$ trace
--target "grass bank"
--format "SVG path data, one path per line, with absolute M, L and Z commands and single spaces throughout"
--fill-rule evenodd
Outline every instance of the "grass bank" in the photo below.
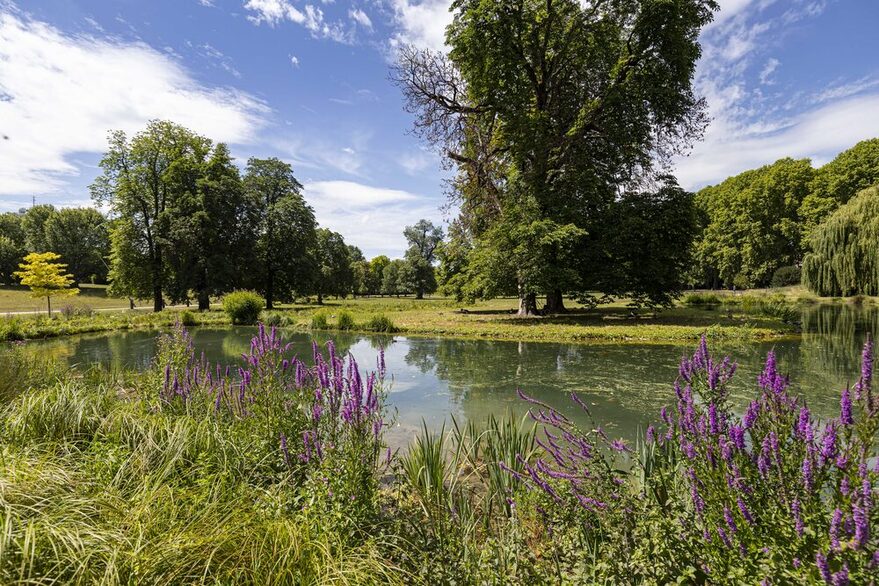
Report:
M 704 345 L 680 366 L 685 385 L 637 446 L 606 436 L 598 424 L 579 429 L 560 414 L 530 398 L 533 420 L 488 419 L 417 436 L 404 455 L 385 450 L 384 433 L 391 421 L 384 407 L 382 360 L 376 373 L 362 372 L 328 345 L 307 364 L 295 360 L 278 334 L 261 329 L 247 357 L 228 371 L 199 361 L 184 330 L 162 338 L 154 368 L 141 373 L 67 370 L 15 348 L 0 354 L 0 370 L 19 374 L 0 381 L 0 584 L 460 584 L 871 583 L 875 578 L 879 540 L 879 472 L 874 467 L 879 401 L 870 394 L 872 372 L 866 367 L 855 397 L 843 394 L 841 415 L 830 423 L 813 420 L 769 359 L 754 402 L 743 419 L 732 413 L 726 399 L 733 363 L 711 357 Z
M 591 309 L 572 304 L 568 313 L 556 316 L 521 318 L 515 316 L 516 299 L 499 299 L 467 305 L 441 298 L 418 300 L 407 298 L 360 298 L 343 300 L 328 300 L 324 305 L 304 304 L 283 305 L 274 311 L 264 312 L 262 319 L 272 325 L 302 331 L 313 329 L 376 332 L 391 332 L 410 335 L 477 338 L 519 341 L 645 343 L 692 343 L 705 334 L 711 339 L 751 341 L 776 338 L 794 332 L 796 327 L 774 314 L 752 312 L 744 308 L 723 309 L 681 306 L 661 311 L 632 311 L 624 301 Z M 186 325 L 223 326 L 232 322 L 218 309 L 203 313 L 177 309 L 170 309 L 157 314 L 144 310 L 109 312 L 80 311 L 52 316 L 8 316 L 0 320 L 0 340 L 29 339 L 116 330 L 169 328 L 179 319 Z

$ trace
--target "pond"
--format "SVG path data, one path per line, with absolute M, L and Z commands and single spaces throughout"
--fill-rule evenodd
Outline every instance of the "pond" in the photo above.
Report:
M 569 344 L 333 334 L 322 334 L 315 338 L 321 345 L 332 337 L 340 351 L 350 352 L 365 370 L 374 369 L 378 348 L 385 347 L 388 373 L 392 378 L 388 402 L 396 414 L 396 424 L 388 436 L 392 444 L 403 445 L 411 439 L 423 422 L 436 430 L 451 418 L 483 420 L 490 414 L 525 413 L 517 388 L 577 418 L 584 425 L 599 423 L 610 435 L 633 440 L 649 423 L 657 421 L 661 406 L 673 404 L 673 384 L 681 356 L 692 353 L 694 348 L 677 345 L 649 344 Z M 857 380 L 861 347 L 866 336 L 879 330 L 879 313 L 876 308 L 849 305 L 814 306 L 802 312 L 802 335 L 767 343 L 729 344 L 711 347 L 714 354 L 728 354 L 740 364 L 732 388 L 732 397 L 740 410 L 755 396 L 755 383 L 768 351 L 775 349 L 782 372 L 789 373 L 795 391 L 805 396 L 814 412 L 825 417 L 837 414 L 840 389 Z M 155 332 L 128 331 L 31 342 L 29 348 L 79 366 L 98 362 L 116 368 L 143 368 L 150 364 L 155 352 Z M 236 363 L 247 349 L 255 328 L 195 329 L 193 333 L 195 347 L 213 362 Z M 302 333 L 284 333 L 298 355 L 310 365 L 312 336 Z M 574 406 L 566 394 L 575 390 L 591 406 L 591 421 Z

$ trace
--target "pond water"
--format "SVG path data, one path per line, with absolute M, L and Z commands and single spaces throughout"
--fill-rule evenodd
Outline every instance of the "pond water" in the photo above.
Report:
M 661 406 L 673 404 L 673 384 L 681 356 L 693 353 L 689 346 L 654 344 L 570 344 L 332 334 L 339 351 L 350 351 L 364 369 L 373 370 L 379 346 L 385 347 L 387 370 L 392 379 L 388 401 L 396 414 L 396 423 L 388 436 L 392 444 L 403 445 L 412 438 L 423 421 L 436 429 L 450 418 L 483 420 L 490 414 L 502 415 L 508 410 L 525 413 L 516 393 L 517 388 L 577 418 L 585 425 L 591 423 L 568 398 L 567 393 L 576 390 L 592 409 L 592 419 L 614 436 L 634 439 L 649 423 L 657 421 Z M 756 396 L 755 381 L 768 351 L 775 348 L 781 370 L 789 374 L 795 391 L 806 397 L 813 411 L 826 417 L 837 414 L 840 389 L 858 378 L 860 353 L 865 336 L 879 331 L 879 313 L 876 308 L 840 305 L 808 307 L 802 314 L 802 335 L 767 343 L 730 344 L 711 347 L 714 354 L 729 354 L 739 365 L 731 393 L 739 409 Z M 143 368 L 150 364 L 155 352 L 155 332 L 129 331 L 32 342 L 27 345 L 35 351 L 62 359 L 75 366 L 99 363 L 118 368 Z M 236 363 L 247 349 L 255 328 L 195 329 L 193 333 L 195 347 L 213 362 Z M 284 334 L 308 365 L 311 361 L 311 335 L 301 333 Z M 322 344 L 330 338 L 322 334 L 315 339 Z

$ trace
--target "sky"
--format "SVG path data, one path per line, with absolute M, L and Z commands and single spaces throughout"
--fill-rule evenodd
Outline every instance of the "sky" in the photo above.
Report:
M 387 78 L 395 47 L 404 42 L 442 50 L 445 27 L 451 19 L 448 0 L 0 0 L 0 211 L 15 210 L 35 202 L 65 206 L 91 205 L 88 186 L 100 172 L 98 166 L 110 129 L 136 133 L 152 118 L 170 119 L 215 140 L 229 143 L 240 166 L 250 157 L 276 156 L 292 164 L 321 225 L 339 232 L 369 258 L 380 253 L 399 258 L 405 248 L 402 228 L 426 217 L 438 223 L 450 220 L 441 160 L 411 134 L 412 116 L 404 111 L 401 93 Z M 703 53 L 694 85 L 707 100 L 712 121 L 703 140 L 675 164 L 681 185 L 693 190 L 786 156 L 811 158 L 818 166 L 860 140 L 879 136 L 879 3 L 875 0 L 720 0 L 721 10 L 701 35 Z

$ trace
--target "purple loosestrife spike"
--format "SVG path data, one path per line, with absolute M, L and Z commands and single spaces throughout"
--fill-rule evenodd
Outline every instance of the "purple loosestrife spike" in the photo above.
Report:
M 770 445 L 770 439 L 768 435 L 763 441 L 761 450 L 757 462 L 758 470 L 762 478 L 767 478 L 771 461 L 771 455 L 772 453 Z
M 873 344 L 872 339 L 868 336 L 863 348 L 862 354 L 861 371 L 861 378 L 856 387 L 856 396 L 859 401 L 865 393 L 869 398 L 871 394 L 871 386 L 873 366 Z
M 803 406 L 800 410 L 797 425 L 797 436 L 805 441 L 812 441 L 813 437 L 813 432 L 810 420 L 810 412 L 807 406 Z
M 830 423 L 825 430 L 820 453 L 821 460 L 820 461 L 822 465 L 825 463 L 834 459 L 837 453 L 836 440 L 836 429 L 834 424 Z
M 847 564 L 843 563 L 843 565 L 841 569 L 833 575 L 832 580 L 833 586 L 848 586 L 849 582 L 849 573 Z
M 654 425 L 649 425 L 646 431 L 646 441 L 649 443 L 655 443 L 656 439 L 656 431 Z
M 723 527 L 717 526 L 716 530 L 719 536 L 726 547 L 731 547 L 732 543 Z
M 754 519 L 750 511 L 745 503 L 741 497 L 737 497 L 737 505 L 739 510 L 743 517 L 750 525 L 754 525 Z
M 827 556 L 820 552 L 816 553 L 816 565 L 819 571 L 820 576 L 826 582 L 824 583 L 830 584 L 832 579 L 831 573 L 829 569 L 829 565 Z
M 846 387 L 842 393 L 840 401 L 840 422 L 844 425 L 851 425 L 854 423 L 852 411 L 852 401 L 848 387 Z
M 791 510 L 795 523 L 795 530 L 798 536 L 802 537 L 804 530 L 804 526 L 802 518 L 802 514 L 800 501 L 796 498 L 791 505 Z
M 280 445 L 283 456 L 288 468 L 291 464 L 291 462 L 287 444 L 287 439 L 285 434 L 282 431 L 280 434 Z
M 806 454 L 804 458 L 801 470 L 802 470 L 802 474 L 804 486 L 807 491 L 811 491 L 813 486 L 813 470 L 812 459 L 810 454 Z
M 737 425 L 731 425 L 729 432 L 730 438 L 737 449 L 741 451 L 745 449 L 745 429 Z
M 745 429 L 751 429 L 756 421 L 761 409 L 758 401 L 752 401 L 746 411 L 742 421 Z
M 855 547 L 859 549 L 866 545 L 870 535 L 870 524 L 869 513 L 866 506 L 857 503 L 853 505 L 854 537 Z
M 709 415 L 708 421 L 709 425 L 708 428 L 711 435 L 716 435 L 720 433 L 721 427 L 718 421 L 718 416 L 717 409 L 716 405 L 713 403 L 709 405 L 708 411 Z
M 873 555 L 870 565 L 871 568 L 879 568 L 879 550 L 876 550 Z
M 840 549 L 840 538 L 839 533 L 843 519 L 843 512 L 838 508 L 834 510 L 829 529 L 829 537 L 832 550 L 837 551 Z
M 731 533 L 734 534 L 736 533 L 738 529 L 732 512 L 728 506 L 724 506 L 724 519 Z

